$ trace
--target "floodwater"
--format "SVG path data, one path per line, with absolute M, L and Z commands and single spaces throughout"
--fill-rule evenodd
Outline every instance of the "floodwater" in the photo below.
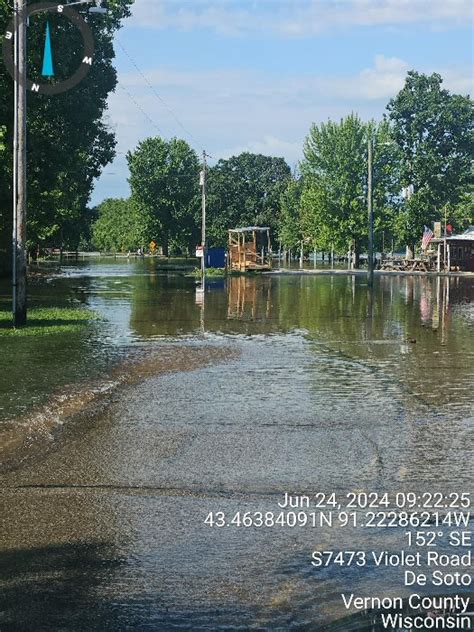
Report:
M 65 267 L 62 275 L 44 280 L 32 288 L 32 304 L 86 305 L 104 317 L 78 333 L 38 338 L 0 338 L 0 444 L 6 446 L 0 478 L 0 631 L 253 630 L 379 630 L 377 616 L 345 610 L 340 592 L 379 597 L 409 594 L 400 568 L 311 567 L 313 550 L 398 551 L 404 547 L 404 528 L 368 530 L 336 527 L 212 527 L 204 523 L 210 512 L 224 512 L 228 522 L 238 512 L 276 512 L 284 493 L 351 492 L 473 492 L 474 469 L 472 391 L 474 368 L 474 283 L 469 278 L 378 277 L 372 294 L 361 276 L 281 276 L 235 277 L 208 282 L 205 293 L 182 272 L 157 268 L 153 261 L 91 262 Z M 439 539 L 439 551 L 449 551 L 446 538 Z

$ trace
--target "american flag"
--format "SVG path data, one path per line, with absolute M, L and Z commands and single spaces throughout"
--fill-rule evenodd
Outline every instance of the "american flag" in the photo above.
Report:
M 424 227 L 424 231 L 422 239 L 422 249 L 424 252 L 427 248 L 434 235 L 433 231 L 425 225 Z

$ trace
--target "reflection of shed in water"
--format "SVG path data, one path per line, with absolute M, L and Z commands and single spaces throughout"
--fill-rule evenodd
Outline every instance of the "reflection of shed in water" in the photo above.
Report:
M 240 271 L 261 270 L 270 270 L 272 266 L 270 235 L 270 229 L 267 227 L 258 227 L 252 226 L 229 230 L 229 266 L 230 270 Z
M 227 278 L 228 294 L 228 307 L 227 318 L 246 321 L 265 321 L 271 318 L 271 279 L 267 278 L 268 283 L 262 283 L 263 279 L 259 279 L 242 276 L 236 276 Z

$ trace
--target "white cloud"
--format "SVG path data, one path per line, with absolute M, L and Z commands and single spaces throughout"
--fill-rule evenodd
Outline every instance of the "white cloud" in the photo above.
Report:
M 356 106 L 362 101 L 388 100 L 403 87 L 406 75 L 411 66 L 407 61 L 396 57 L 387 57 L 379 53 L 374 59 L 373 66 L 360 70 L 357 74 L 333 77 L 313 74 L 278 75 L 250 69 L 240 70 L 215 70 L 188 72 L 161 67 L 147 72 L 147 77 L 158 93 L 172 100 L 178 111 L 192 102 L 202 110 L 231 107 L 234 102 L 244 109 L 247 120 L 250 113 L 263 107 L 266 113 L 270 107 L 300 107 L 305 104 L 309 106 L 329 101 L 349 102 Z M 470 68 L 446 68 L 438 70 L 444 79 L 445 86 L 455 92 L 467 93 L 473 87 Z M 147 100 L 154 99 L 139 73 L 131 73 L 120 76 L 121 83 L 134 94 L 143 94 Z M 429 68 L 424 71 L 429 73 L 434 70 Z
M 167 108 L 156 98 L 139 73 L 122 74 L 118 77 L 125 90 L 119 88 L 109 99 L 109 113 L 112 126 L 116 131 L 119 151 L 124 152 L 134 148 L 141 139 L 160 133 L 166 137 L 177 136 L 185 138 L 199 151 L 203 145 L 216 159 L 248 151 L 285 157 L 292 166 L 301 158 L 303 142 L 312 122 L 320 122 L 329 119 L 337 120 L 354 111 L 364 119 L 380 118 L 389 99 L 395 95 L 403 85 L 410 63 L 400 58 L 377 55 L 371 67 L 361 69 L 357 74 L 338 77 L 310 75 L 272 75 L 254 70 L 246 70 L 186 72 L 162 67 L 146 73 L 147 78 L 166 103 Z M 437 69 L 445 79 L 445 86 L 454 92 L 467 93 L 473 88 L 470 68 L 458 68 Z M 95 199 L 100 197 L 105 187 L 109 196 L 115 181 L 120 192 L 127 174 L 124 158 L 107 169 L 118 176 L 103 177 Z M 170 113 L 170 108 L 193 135 L 192 140 L 184 133 Z M 156 127 L 144 116 L 143 111 L 153 119 Z M 429 73 L 436 69 L 425 68 L 420 70 Z
M 473 16 L 473 6 L 471 0 L 263 0 L 256 2 L 231 0 L 136 0 L 131 24 L 142 27 L 158 29 L 175 28 L 183 30 L 207 29 L 228 35 L 237 35 L 261 31 L 273 32 L 284 37 L 307 36 L 334 29 L 371 26 L 391 26 L 413 24 L 425 24 L 437 29 L 470 22 Z
M 373 99 L 388 98 L 396 94 L 403 86 L 407 71 L 409 70 L 409 64 L 403 60 L 395 57 L 388 58 L 378 54 L 375 58 L 375 63 L 373 68 L 365 69 L 361 72 L 354 87 L 359 86 L 362 92 L 362 95 L 369 99 Z
M 472 96 L 474 92 L 474 81 L 472 71 L 472 69 L 465 69 L 459 68 L 448 67 L 439 69 L 439 73 L 443 78 L 443 86 L 455 93 L 465 95 L 469 94 Z
M 296 164 L 302 157 L 303 138 L 295 142 L 289 142 L 271 135 L 267 135 L 258 140 L 251 140 L 244 144 L 229 148 L 223 151 L 220 157 L 224 159 L 241 154 L 243 152 L 248 152 L 278 157 L 283 157 L 291 164 Z

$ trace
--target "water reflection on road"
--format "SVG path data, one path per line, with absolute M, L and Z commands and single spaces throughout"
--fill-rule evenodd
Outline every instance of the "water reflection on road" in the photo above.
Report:
M 2 478 L 2 518 L 0 630 L 40 630 L 233 630 L 315 630 L 348 614 L 341 601 L 340 591 L 382 596 L 405 594 L 401 569 L 311 568 L 310 555 L 315 548 L 398 550 L 403 548 L 404 529 L 362 530 L 335 528 L 211 528 L 203 524 L 208 512 L 275 511 L 284 492 L 349 491 L 473 491 L 472 386 L 474 368 L 473 287 L 470 280 L 386 276 L 378 279 L 372 296 L 362 278 L 353 276 L 236 277 L 209 283 L 203 295 L 193 280 L 144 264 L 91 265 L 68 269 L 68 277 L 51 281 L 50 290 L 67 287 L 69 299 L 82 301 L 103 313 L 107 319 L 91 345 L 98 357 L 137 346 L 145 355 L 158 352 L 161 345 L 198 354 L 210 348 L 227 351 L 213 363 L 193 364 L 193 370 L 160 372 L 119 388 L 103 413 L 74 426 L 43 459 L 36 459 Z M 45 349 L 36 360 L 47 374 L 50 358 Z M 358 617 L 354 629 L 374 629 Z M 173 354 L 167 351 L 166 361 L 173 365 Z

